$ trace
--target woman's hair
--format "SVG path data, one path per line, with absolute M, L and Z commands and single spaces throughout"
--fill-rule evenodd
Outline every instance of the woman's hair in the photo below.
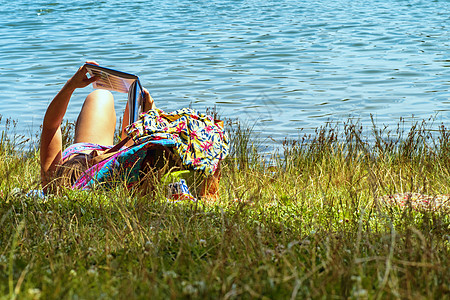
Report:
M 62 187 L 70 188 L 76 181 L 79 177 L 83 175 L 85 171 L 89 168 L 89 162 L 88 164 L 89 155 L 82 154 L 78 154 L 57 167 L 54 178 L 49 184 L 49 188 L 53 193 L 57 193 L 60 189 Z

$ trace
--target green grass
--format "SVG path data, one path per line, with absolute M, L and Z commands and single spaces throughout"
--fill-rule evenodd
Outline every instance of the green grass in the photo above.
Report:
M 237 124 L 229 126 L 233 152 L 224 164 L 220 196 L 217 202 L 169 203 L 159 194 L 153 198 L 134 196 L 119 186 L 113 190 L 92 192 L 68 191 L 63 195 L 42 200 L 25 197 L 22 191 L 38 188 L 39 171 L 38 152 L 16 152 L 13 147 L 21 142 L 5 131 L 0 141 L 0 278 L 0 294 L 5 299 L 146 299 L 189 298 L 234 299 L 238 298 L 297 299 L 447 299 L 450 291 L 450 221 L 448 205 L 437 211 L 384 205 L 379 196 L 402 192 L 416 192 L 433 196 L 450 193 L 450 132 L 443 126 L 436 131 L 429 130 L 428 120 L 415 123 L 410 130 L 400 121 L 398 128 L 364 128 L 350 121 L 340 126 L 328 124 L 311 135 L 283 143 L 280 153 L 269 158 L 252 145 L 252 131 Z

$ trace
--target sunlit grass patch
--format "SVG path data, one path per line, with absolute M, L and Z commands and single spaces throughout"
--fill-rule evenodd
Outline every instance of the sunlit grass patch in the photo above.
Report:
M 419 123 L 407 132 L 372 129 L 368 132 L 350 121 L 342 127 L 327 125 L 314 134 L 284 143 L 282 152 L 273 154 L 271 161 L 252 142 L 252 131 L 241 127 L 231 129 L 233 155 L 224 162 L 219 199 L 215 202 L 172 202 L 166 200 L 162 188 L 155 194 L 144 196 L 129 191 L 119 184 L 108 190 L 84 191 L 65 190 L 61 195 L 42 198 L 25 196 L 29 190 L 38 188 L 39 171 L 38 152 L 23 153 L 0 149 L 1 194 L 0 215 L 0 293 L 8 298 L 33 299 L 90 298 L 232 298 L 338 298 L 443 298 L 449 291 L 449 209 L 445 204 L 438 209 L 386 202 L 385 197 L 391 195 L 427 195 L 431 197 L 450 194 L 449 169 L 449 134 L 445 127 L 430 133 L 426 123 Z

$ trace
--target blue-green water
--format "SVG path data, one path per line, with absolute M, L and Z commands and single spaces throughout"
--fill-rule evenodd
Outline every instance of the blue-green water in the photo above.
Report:
M 190 105 L 200 110 L 215 106 L 223 117 L 237 117 L 280 142 L 285 137 L 295 138 L 300 128 L 310 130 L 330 120 L 337 122 L 352 117 L 367 122 L 372 113 L 379 124 L 394 125 L 402 117 L 426 118 L 437 114 L 437 123 L 450 124 L 450 1 L 341 0 L 213 1 L 193 0 L 130 1 L 118 0 L 90 1 L 44 1 L 18 0 L 1 1 L 0 10 L 0 115 L 19 120 L 19 130 L 37 132 L 48 103 L 66 81 L 85 60 L 93 59 L 105 66 L 139 75 L 144 86 L 148 88 L 159 107 L 169 110 Z M 75 93 L 65 117 L 69 120 L 75 120 L 84 98 L 93 89 L 89 87 Z M 126 95 L 115 94 L 117 115 L 122 113 Z

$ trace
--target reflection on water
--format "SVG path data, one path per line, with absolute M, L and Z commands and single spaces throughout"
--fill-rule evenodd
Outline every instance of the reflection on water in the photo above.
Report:
M 278 141 L 287 136 L 295 138 L 300 128 L 307 130 L 324 124 L 327 120 L 340 121 L 349 117 L 360 118 L 364 124 L 372 113 L 381 124 L 394 124 L 402 117 L 426 118 L 437 113 L 438 122 L 449 123 L 450 52 L 449 25 L 450 1 L 352 1 L 348 0 L 296 1 L 228 1 L 135 1 L 131 4 L 121 0 L 55 2 L 19 0 L 4 3 L 0 16 L 0 57 L 1 91 L 0 114 L 19 120 L 23 130 L 37 131 L 48 103 L 72 73 L 87 59 L 94 59 L 106 66 L 138 74 L 161 108 L 168 110 L 190 105 L 201 110 L 215 106 L 223 117 L 237 117 Z M 67 118 L 72 121 L 76 118 L 84 98 L 92 88 L 76 91 L 68 109 Z M 121 114 L 127 96 L 115 93 L 117 114 Z

